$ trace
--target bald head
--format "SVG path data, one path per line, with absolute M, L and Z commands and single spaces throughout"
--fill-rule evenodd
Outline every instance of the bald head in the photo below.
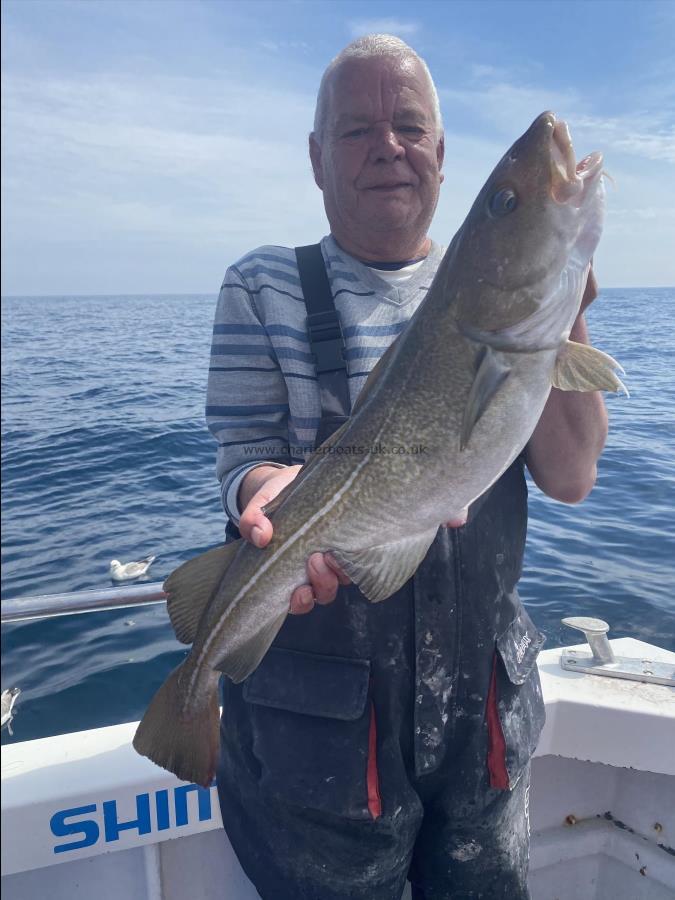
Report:
M 418 71 L 422 80 L 427 83 L 433 121 L 438 139 L 442 136 L 442 123 L 439 100 L 435 85 L 425 61 L 410 47 L 403 40 L 390 35 L 376 34 L 366 36 L 353 41 L 334 58 L 324 72 L 318 93 L 314 121 L 313 137 L 320 144 L 323 140 L 329 116 L 335 85 L 343 68 L 359 60 L 390 60 L 392 64 L 403 69 Z

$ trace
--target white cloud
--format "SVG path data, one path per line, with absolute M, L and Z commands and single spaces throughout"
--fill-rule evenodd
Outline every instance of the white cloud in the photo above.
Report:
M 348 23 L 348 28 L 352 36 L 355 38 L 371 34 L 389 34 L 401 37 L 408 37 L 417 34 L 421 29 L 420 23 L 413 21 L 407 21 L 391 18 L 374 18 L 376 19 L 357 20 L 353 20 Z
M 574 125 L 585 131 L 592 132 L 606 149 L 612 148 L 622 153 L 654 160 L 660 160 L 675 163 L 675 126 L 668 123 L 662 114 L 629 113 L 619 117 L 602 118 L 595 116 L 578 116 Z
M 272 40 L 267 39 L 258 41 L 258 46 L 265 51 L 276 53 L 284 53 L 296 51 L 308 51 L 309 45 L 306 41 Z
M 555 91 L 524 85 L 519 85 L 500 80 L 488 82 L 479 86 L 458 89 L 440 87 L 439 92 L 444 118 L 451 122 L 455 117 L 451 111 L 446 113 L 446 108 L 459 107 L 464 113 L 469 112 L 477 122 L 488 127 L 494 133 L 515 139 L 543 111 L 550 110 L 563 115 L 567 109 L 585 109 L 584 103 L 573 90 Z
M 313 184 L 306 143 L 313 113 L 314 95 L 223 79 L 129 78 L 102 75 L 86 79 L 10 78 L 3 87 L 3 261 L 3 293 L 101 292 L 97 283 L 82 284 L 80 274 L 89 266 L 95 281 L 97 260 L 100 280 L 114 291 L 165 290 L 199 290 L 221 278 L 225 265 L 258 243 L 305 243 L 326 231 L 320 193 Z M 33 285 L 44 274 L 26 264 L 26 259 L 52 260 L 50 287 Z M 211 274 L 201 274 L 204 254 L 211 253 Z
M 568 121 L 577 145 L 584 155 L 592 149 L 602 149 L 607 155 L 612 149 L 620 153 L 651 160 L 675 162 L 675 127 L 665 112 L 627 112 L 620 116 L 603 117 L 592 113 L 587 96 L 573 89 L 558 91 L 501 81 L 492 81 L 480 86 L 461 89 L 440 88 L 439 93 L 445 121 L 453 121 L 454 115 L 445 108 L 458 107 L 470 111 L 478 121 L 496 131 L 515 139 L 539 113 L 549 109 Z M 486 74 L 483 67 L 478 67 L 478 80 Z M 649 98 L 645 97 L 645 104 L 649 106 Z
M 313 115 L 315 78 L 310 89 L 282 90 L 264 72 L 258 81 L 211 71 L 207 77 L 148 76 L 142 79 L 119 73 L 67 78 L 11 77 L 3 87 L 3 195 L 4 285 L 9 293 L 106 292 L 201 290 L 217 283 L 227 263 L 259 243 L 307 243 L 327 231 L 320 195 L 312 180 L 306 144 Z M 617 188 L 609 193 L 607 223 L 598 258 L 598 270 L 604 284 L 666 283 L 675 281 L 671 255 L 662 249 L 675 243 L 675 198 L 668 196 L 673 126 L 663 114 L 627 111 L 622 117 L 598 117 L 587 96 L 570 89 L 554 92 L 518 81 L 517 73 L 477 68 L 469 88 L 440 90 L 446 124 L 446 178 L 431 235 L 447 245 L 483 183 L 509 145 L 543 109 L 552 108 L 568 119 L 579 155 L 601 148 Z
M 232 85 L 223 91 L 212 82 L 160 79 L 141 85 L 111 78 L 40 82 L 24 78 L 9 80 L 3 91 L 3 127 L 6 131 L 4 163 L 9 174 L 5 189 L 21 206 L 9 203 L 8 218 L 15 219 L 42 211 L 35 224 L 37 230 L 50 230 L 49 214 L 85 232 L 92 227 L 107 230 L 121 228 L 180 236 L 212 233 L 217 221 L 221 231 L 246 229 L 247 223 L 267 218 L 271 228 L 284 226 L 284 207 L 306 195 L 310 182 L 306 146 L 314 98 L 246 84 Z
M 675 208 L 665 208 L 648 207 L 644 208 L 637 208 L 626 212 L 633 215 L 640 219 L 649 220 L 659 219 L 660 220 L 675 220 Z
M 432 232 L 435 238 L 446 244 L 462 220 L 476 194 L 503 153 L 541 111 L 551 109 L 568 121 L 579 158 L 594 150 L 601 150 L 614 184 L 608 188 L 606 227 L 596 257 L 596 269 L 604 285 L 675 284 L 672 254 L 665 248 L 675 244 L 675 197 L 671 165 L 675 158 L 675 136 L 671 119 L 662 103 L 651 103 L 649 94 L 643 93 L 639 110 L 628 109 L 622 116 L 599 117 L 590 106 L 592 98 L 576 90 L 549 91 L 541 87 L 509 80 L 506 73 L 480 66 L 470 74 L 472 81 L 466 88 L 439 88 L 446 131 L 446 178 Z

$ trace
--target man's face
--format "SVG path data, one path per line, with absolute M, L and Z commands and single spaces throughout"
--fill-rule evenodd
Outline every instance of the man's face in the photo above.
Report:
M 315 179 L 324 194 L 324 203 L 333 234 L 345 249 L 355 248 L 366 254 L 370 246 L 381 248 L 390 234 L 393 247 L 405 245 L 407 235 L 414 241 L 424 239 L 436 206 L 442 177 L 443 142 L 434 123 L 431 89 L 417 60 L 396 60 L 388 58 L 350 59 L 335 72 L 330 88 L 327 116 L 321 147 L 312 137 L 310 147 Z

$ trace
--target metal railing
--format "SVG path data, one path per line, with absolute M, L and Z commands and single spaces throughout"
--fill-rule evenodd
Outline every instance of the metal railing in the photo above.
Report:
M 161 583 L 147 583 L 123 587 L 45 595 L 21 597 L 2 600 L 1 613 L 1 624 L 75 614 L 87 612 L 100 611 L 154 604 L 165 602 L 167 598 Z

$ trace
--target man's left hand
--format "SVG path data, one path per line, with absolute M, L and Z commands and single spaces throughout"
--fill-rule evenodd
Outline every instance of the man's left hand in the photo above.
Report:
M 598 296 L 598 285 L 591 263 L 582 299 L 579 314 L 580 316 L 584 311 Z

